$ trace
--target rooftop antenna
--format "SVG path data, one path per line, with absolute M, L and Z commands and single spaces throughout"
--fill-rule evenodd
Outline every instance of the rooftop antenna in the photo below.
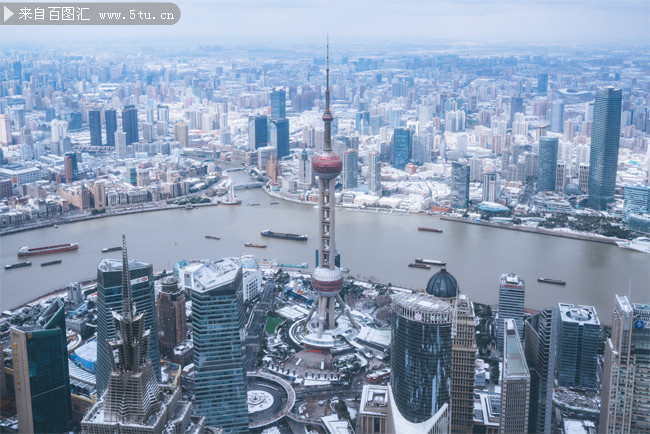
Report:
M 122 239 L 122 315 L 129 318 L 132 316 L 133 305 L 132 300 L 132 295 L 130 279 L 130 275 L 128 265 L 128 258 L 126 238 L 125 234 L 123 232 Z

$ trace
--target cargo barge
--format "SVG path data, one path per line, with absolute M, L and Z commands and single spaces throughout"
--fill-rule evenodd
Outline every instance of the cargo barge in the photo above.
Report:
M 46 266 L 58 264 L 62 263 L 62 260 L 58 259 L 60 260 L 56 260 L 40 263 L 41 267 Z
M 26 262 L 17 263 L 15 264 L 5 265 L 5 269 L 11 269 L 24 267 L 31 266 L 32 264 L 32 263 L 28 261 Z
M 208 239 L 216 240 L 220 240 L 220 237 L 216 236 L 209 235 L 205 235 L 205 238 Z
M 304 234 L 300 234 L 285 233 L 275 232 L 268 230 L 264 230 L 260 234 L 265 237 L 282 239 L 296 241 L 307 241 L 308 236 Z
M 72 243 L 64 244 L 42 247 L 33 248 L 29 248 L 26 246 L 20 248 L 17 253 L 19 257 L 39 255 L 42 254 L 56 253 L 74 250 L 78 250 L 78 242 Z
M 546 283 L 554 284 L 559 285 L 566 285 L 566 281 L 564 281 L 556 279 L 544 278 L 541 277 L 537 279 L 539 282 Z
M 438 233 L 442 233 L 443 231 L 442 229 L 434 228 L 422 227 L 418 227 L 418 230 L 421 231 L 433 232 Z
M 243 244 L 247 247 L 265 248 L 268 247 L 264 244 L 260 244 L 248 243 Z
M 420 258 L 416 258 L 414 263 L 423 264 L 445 266 L 446 262 L 438 260 L 426 259 Z
M 426 264 L 416 263 L 409 263 L 408 266 L 412 268 L 429 269 L 431 268 L 431 266 Z
M 102 253 L 104 253 L 116 251 L 121 251 L 122 249 L 121 245 L 116 247 L 104 248 L 102 249 Z

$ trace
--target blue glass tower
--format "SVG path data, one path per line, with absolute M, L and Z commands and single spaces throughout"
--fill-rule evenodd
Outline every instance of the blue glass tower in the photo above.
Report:
M 537 187 L 537 191 L 555 191 L 556 183 L 557 164 L 558 144 L 558 138 L 556 137 L 542 136 L 539 140 L 538 176 Z
M 271 146 L 275 147 L 277 151 L 277 156 L 278 160 L 289 155 L 289 119 L 275 119 L 271 121 L 270 129 L 271 137 Z
M 91 146 L 102 146 L 101 133 L 101 114 L 99 110 L 91 110 L 88 112 L 89 118 L 90 142 Z
M 469 204 L 469 194 L 470 172 L 470 166 L 456 162 L 452 162 L 451 200 L 451 206 L 454 208 L 467 208 Z
M 641 215 L 646 214 L 650 214 L 650 186 L 646 185 L 626 185 L 624 191 L 623 221 L 627 223 L 629 219 L 630 214 L 636 214 Z
M 270 101 L 271 99 L 271 119 L 286 119 L 286 94 L 285 90 L 280 88 L 281 89 L 276 89 L 271 92 Z
M 115 328 L 111 311 L 121 312 L 122 306 L 122 261 L 114 259 L 103 259 L 98 266 L 97 275 L 97 347 L 96 380 L 97 389 L 100 396 L 106 390 L 111 372 L 111 353 L 107 342 L 115 339 Z M 151 264 L 133 261 L 128 263 L 132 297 L 137 313 L 145 313 L 145 327 L 151 331 L 150 337 L 149 355 L 155 376 L 159 382 L 161 378 L 158 327 L 154 288 L 153 269 Z
M 254 150 L 261 147 L 268 146 L 269 144 L 267 116 L 249 116 L 249 150 Z
M 115 133 L 117 130 L 117 123 L 116 110 L 110 109 L 105 111 L 106 140 L 107 146 L 115 146 Z
M 248 432 L 248 415 L 243 342 L 244 315 L 242 270 L 238 259 L 224 258 L 206 264 L 195 273 L 194 284 L 192 291 L 193 340 L 194 348 L 195 382 L 195 407 L 197 414 L 205 417 L 207 426 L 221 427 L 226 433 L 239 433 Z
M 622 94 L 621 89 L 616 89 L 612 87 L 598 89 L 595 100 L 590 159 L 588 207 L 598 210 L 605 210 L 608 203 L 613 203 L 617 169 L 620 133 L 621 109 Z
M 10 328 L 14 375 L 14 388 L 16 396 L 16 406 L 20 432 L 45 433 L 67 433 L 71 428 L 72 417 L 65 318 L 64 303 L 57 297 L 42 313 L 39 317 L 27 321 L 20 326 Z
M 126 146 L 130 145 L 133 143 L 138 142 L 139 139 L 138 126 L 137 109 L 132 105 L 128 106 L 125 106 L 122 112 L 122 118 L 123 130 L 126 134 Z
M 391 146 L 390 154 L 391 164 L 398 169 L 403 170 L 411 158 L 412 148 L 410 129 L 400 128 L 394 129 L 393 140 Z
M 554 101 L 551 106 L 551 110 L 550 131 L 555 132 L 563 132 L 564 124 L 564 103 L 560 101 Z
M 397 407 L 404 418 L 413 423 L 423 422 L 431 418 L 446 403 L 450 403 L 451 385 L 452 318 L 453 310 L 449 304 L 428 294 L 401 294 L 392 296 L 391 325 L 392 334 L 391 351 L 391 386 Z

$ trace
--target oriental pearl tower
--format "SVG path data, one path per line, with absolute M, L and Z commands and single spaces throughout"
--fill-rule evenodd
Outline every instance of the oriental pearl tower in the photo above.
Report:
M 342 172 L 342 158 L 332 151 L 331 140 L 331 125 L 333 117 L 330 111 L 329 64 L 329 39 L 327 44 L 326 91 L 326 107 L 323 115 L 324 129 L 324 142 L 323 151 L 318 153 L 313 159 L 313 171 L 318 178 L 319 194 L 318 214 L 320 230 L 319 265 L 314 271 L 312 277 L 312 287 L 319 296 L 310 311 L 307 320 L 308 324 L 316 310 L 318 314 L 318 338 L 322 338 L 324 330 L 331 330 L 336 329 L 335 300 L 339 302 L 340 311 L 339 316 L 345 313 L 354 327 L 360 328 L 339 294 L 343 286 L 343 276 L 341 271 L 335 264 L 335 187 L 336 177 Z

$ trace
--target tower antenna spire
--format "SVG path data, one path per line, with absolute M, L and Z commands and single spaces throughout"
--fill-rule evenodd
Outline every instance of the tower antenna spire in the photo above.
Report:
M 128 265 L 128 258 L 126 238 L 125 234 L 123 232 L 122 239 L 122 315 L 130 318 L 132 315 L 133 304 L 132 301 L 132 294 L 130 280 L 130 275 Z
M 330 97 L 329 76 L 329 70 L 330 72 L 329 63 L 329 34 L 327 34 L 327 38 L 326 59 L 326 112 L 330 112 Z

